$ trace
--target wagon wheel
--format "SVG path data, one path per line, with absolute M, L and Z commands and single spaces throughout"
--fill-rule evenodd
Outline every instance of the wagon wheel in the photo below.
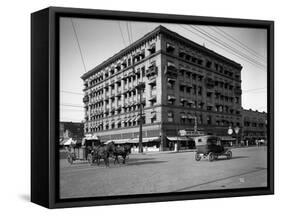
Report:
M 231 159 L 232 157 L 232 152 L 230 150 L 226 152 L 227 159 Z
M 67 159 L 70 164 L 73 164 L 73 159 L 71 155 L 68 155 Z
M 215 154 L 212 152 L 210 152 L 208 156 L 209 161 L 212 162 L 215 158 Z
M 201 159 L 201 157 L 199 153 L 196 153 L 195 155 L 195 159 L 196 161 L 200 161 Z
M 93 163 L 93 159 L 92 154 L 88 154 L 87 159 L 89 164 L 92 165 Z

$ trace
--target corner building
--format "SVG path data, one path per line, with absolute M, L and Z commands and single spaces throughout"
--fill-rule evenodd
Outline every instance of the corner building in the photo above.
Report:
M 228 126 L 241 126 L 241 65 L 233 61 L 175 33 L 162 26 L 158 27 L 118 53 L 111 57 L 82 76 L 84 83 L 84 97 L 85 117 L 84 134 L 96 134 L 101 137 L 102 141 L 113 140 L 124 140 L 129 139 L 138 142 L 139 128 L 139 110 L 141 103 L 143 107 L 143 139 L 144 145 L 151 143 L 161 151 L 167 149 L 169 140 L 175 140 L 179 130 L 193 130 L 194 126 L 208 134 L 223 136 L 227 135 Z M 145 88 L 143 92 L 143 100 L 140 101 L 139 92 L 136 87 L 141 82 L 145 83 Z

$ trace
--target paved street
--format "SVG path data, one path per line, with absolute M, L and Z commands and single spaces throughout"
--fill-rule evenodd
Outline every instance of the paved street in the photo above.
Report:
M 240 188 L 266 186 L 267 158 L 265 147 L 252 147 L 248 148 L 233 149 L 233 159 L 227 160 L 223 157 L 216 161 L 210 163 L 206 158 L 198 162 L 194 160 L 194 152 L 184 152 L 176 153 L 172 152 L 156 153 L 150 153 L 142 155 L 133 155 L 131 154 L 127 164 L 114 165 L 110 160 L 110 168 L 105 168 L 103 161 L 99 167 L 97 165 L 91 166 L 84 162 L 76 161 L 73 165 L 69 165 L 65 159 L 60 159 L 60 165 L 61 169 L 60 174 L 60 188 L 61 198 L 91 197 L 98 196 L 118 195 L 152 193 L 182 191 L 191 191 L 217 189 Z

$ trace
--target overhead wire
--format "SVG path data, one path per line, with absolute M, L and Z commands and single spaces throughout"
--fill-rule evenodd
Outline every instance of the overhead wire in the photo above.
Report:
M 118 21 L 118 24 L 120 32 L 122 37 L 123 43 L 125 47 L 127 46 L 125 40 L 122 30 L 120 21 Z
M 196 26 L 190 25 L 190 27 L 204 35 L 209 38 L 225 47 L 235 52 L 239 55 L 247 59 L 256 65 L 261 67 L 265 68 L 265 65 L 264 65 L 260 63 L 256 60 L 251 57 L 250 57 L 239 50 L 229 45 L 220 39 L 212 35 L 208 32 L 205 30 L 204 30 L 198 26 Z
M 74 33 L 78 47 L 80 54 L 80 55 L 84 69 L 85 73 L 87 72 L 87 71 L 84 59 L 82 52 L 82 51 L 79 41 L 77 33 L 75 27 L 72 17 L 71 20 L 70 18 L 71 22 Z
M 212 26 L 213 29 L 217 29 L 219 31 L 223 34 L 231 39 L 232 39 L 232 41 L 238 45 L 239 44 L 242 46 L 240 47 L 246 50 L 248 50 L 248 52 L 250 52 L 258 57 L 263 60 L 266 60 L 265 56 L 262 55 L 256 51 L 252 49 L 245 44 L 241 42 L 241 41 L 234 37 L 230 34 L 226 32 L 222 29 L 217 27 Z
M 214 44 L 214 45 L 219 47 L 224 50 L 231 53 L 233 55 L 239 58 L 243 58 L 246 61 L 251 64 L 253 64 L 253 63 L 243 57 L 242 57 L 235 52 L 231 50 L 230 50 L 218 43 L 213 43 L 215 42 L 205 36 L 194 31 L 192 29 L 186 28 L 186 26 L 181 25 L 177 25 L 179 26 L 185 30 L 189 32 L 193 33 L 193 34 L 198 36 L 206 41 L 207 41 L 212 44 Z M 263 68 L 259 67 L 256 68 L 259 69 L 263 71 Z M 204 43 L 205 45 L 205 42 Z
M 126 22 L 127 33 L 129 42 L 130 45 L 131 43 L 131 39 L 130 35 L 129 26 L 128 22 Z

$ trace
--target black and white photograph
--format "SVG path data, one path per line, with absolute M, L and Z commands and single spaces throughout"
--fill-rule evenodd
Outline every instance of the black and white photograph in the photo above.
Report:
M 61 17 L 59 21 L 60 58 L 59 71 L 60 76 L 59 103 L 60 114 L 59 159 L 59 195 L 61 199 L 183 192 L 267 187 L 268 150 L 267 111 L 268 93 L 267 62 L 267 29 L 255 28 L 167 23 L 145 22 L 83 18 Z

